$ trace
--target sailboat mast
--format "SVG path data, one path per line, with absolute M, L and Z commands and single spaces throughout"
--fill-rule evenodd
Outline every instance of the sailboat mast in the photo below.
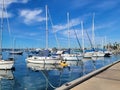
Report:
M 3 10 L 4 12 L 4 0 L 3 1 L 2 9 L 1 13 L 2 11 L 1 15 L 2 13 L 1 22 L 1 26 L 0 39 L 0 55 L 3 55 L 2 54 L 2 34 L 3 28 L 3 24 L 4 20 L 3 22 L 4 15 Z M 2 56 L 0 58 L 1 60 L 2 58 Z
M 70 27 L 69 22 L 69 13 L 67 11 L 67 21 L 68 25 L 67 23 L 68 31 L 68 48 L 70 48 L 70 34 L 69 25 Z
M 81 25 L 82 33 L 82 50 L 84 54 L 84 36 L 83 25 L 83 21 L 81 21 Z
M 46 49 L 48 49 L 48 22 L 47 9 L 47 5 L 45 6 L 46 10 Z
M 107 44 L 106 42 L 106 38 L 107 39 L 105 35 L 104 40 L 104 44 L 105 48 Z
M 95 13 L 93 13 L 93 17 L 92 24 L 92 43 L 94 49 L 95 47 L 95 40 L 94 27 L 94 21 Z

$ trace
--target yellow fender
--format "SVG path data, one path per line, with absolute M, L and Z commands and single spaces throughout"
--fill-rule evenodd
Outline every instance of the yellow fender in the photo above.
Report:
M 68 66 L 68 65 L 65 61 L 61 61 L 60 64 L 60 65 L 64 67 Z

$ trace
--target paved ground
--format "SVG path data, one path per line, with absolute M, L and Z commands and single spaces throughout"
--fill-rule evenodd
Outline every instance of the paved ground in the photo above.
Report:
M 71 89 L 72 90 L 120 90 L 120 62 L 116 64 L 103 72 L 99 74 L 84 82 L 78 85 Z

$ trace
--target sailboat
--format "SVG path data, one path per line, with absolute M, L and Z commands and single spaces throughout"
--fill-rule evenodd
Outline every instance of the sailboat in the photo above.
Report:
M 28 57 L 26 59 L 27 62 L 29 62 L 29 63 L 39 63 L 39 64 L 58 64 L 60 62 L 60 57 L 59 56 L 52 56 L 52 55 L 51 56 L 48 49 L 48 16 L 47 16 L 48 11 L 47 11 L 47 5 L 45 7 L 46 8 L 46 50 L 43 51 L 46 54 L 44 56 L 31 56 L 31 57 Z M 50 56 L 49 55 L 50 55 Z
M 19 50 L 15 50 L 15 43 L 16 39 L 14 37 L 13 42 L 13 50 L 9 52 L 9 54 L 16 55 L 22 55 L 23 53 L 23 51 Z
M 91 41 L 89 36 L 87 32 L 87 31 L 86 29 L 86 33 L 90 42 L 91 46 L 91 49 L 93 50 L 86 50 L 86 52 L 84 54 L 84 58 L 88 58 L 97 57 L 104 57 L 105 53 L 103 51 L 97 50 L 95 48 L 95 42 L 94 37 L 95 39 L 94 28 L 94 14 L 93 14 L 92 27 L 92 41 Z
M 67 17 L 68 29 L 68 46 L 69 48 L 67 53 L 62 53 L 61 55 L 63 59 L 63 60 L 68 61 L 77 61 L 82 59 L 82 54 L 81 53 L 77 54 L 74 54 L 70 53 L 71 48 L 70 50 L 70 37 L 69 24 L 69 13 L 67 13 Z M 75 30 L 74 30 L 77 41 L 78 39 L 78 38 L 76 34 Z
M 95 50 L 92 56 L 95 57 L 104 57 L 105 55 L 105 53 L 104 52 L 99 50 Z M 93 14 L 93 19 L 92 32 L 92 42 L 94 50 L 95 48 L 95 42 L 94 37 L 95 39 L 94 28 L 94 20 L 95 14 Z
M 3 15 L 4 8 L 6 10 L 4 7 L 4 0 L 3 1 L 2 12 L 1 25 L 0 38 L 0 69 L 3 69 L 7 70 L 8 69 L 12 69 L 13 65 L 14 65 L 14 61 L 12 60 L 3 60 L 2 53 L 2 32 L 4 28 L 3 26 L 4 22 L 3 24 L 4 20 L 3 22 L 4 18 L 3 20 L 4 16 L 4 13 Z
M 82 51 L 83 51 L 83 58 L 91 58 L 93 53 L 94 53 L 90 51 L 86 51 L 84 50 L 84 29 L 83 29 L 83 21 L 81 21 L 81 29 L 82 29 Z M 89 39 L 89 36 L 86 29 L 86 34 L 87 34 L 88 38 Z M 89 41 L 90 41 L 90 40 Z M 90 42 L 91 43 L 91 42 Z M 91 46 L 92 46 L 92 45 Z

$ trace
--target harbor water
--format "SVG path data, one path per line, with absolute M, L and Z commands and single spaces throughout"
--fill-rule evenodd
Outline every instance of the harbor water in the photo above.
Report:
M 114 62 L 115 61 L 119 60 L 120 56 L 118 55 L 114 55 L 110 57 L 95 58 L 89 59 L 85 59 L 76 61 L 72 61 L 66 62 L 70 65 L 67 67 L 63 67 L 65 68 L 58 66 L 60 65 L 49 65 L 41 64 L 43 65 L 37 64 L 27 63 L 26 60 L 25 60 L 28 55 L 25 51 L 23 54 L 24 55 L 15 55 L 15 63 L 14 65 L 15 69 L 14 71 L 10 70 L 0 70 L 0 90 L 53 90 L 61 85 L 66 83 L 83 76 L 93 71 L 109 64 Z M 8 52 L 3 52 L 3 56 L 5 59 L 10 56 Z

